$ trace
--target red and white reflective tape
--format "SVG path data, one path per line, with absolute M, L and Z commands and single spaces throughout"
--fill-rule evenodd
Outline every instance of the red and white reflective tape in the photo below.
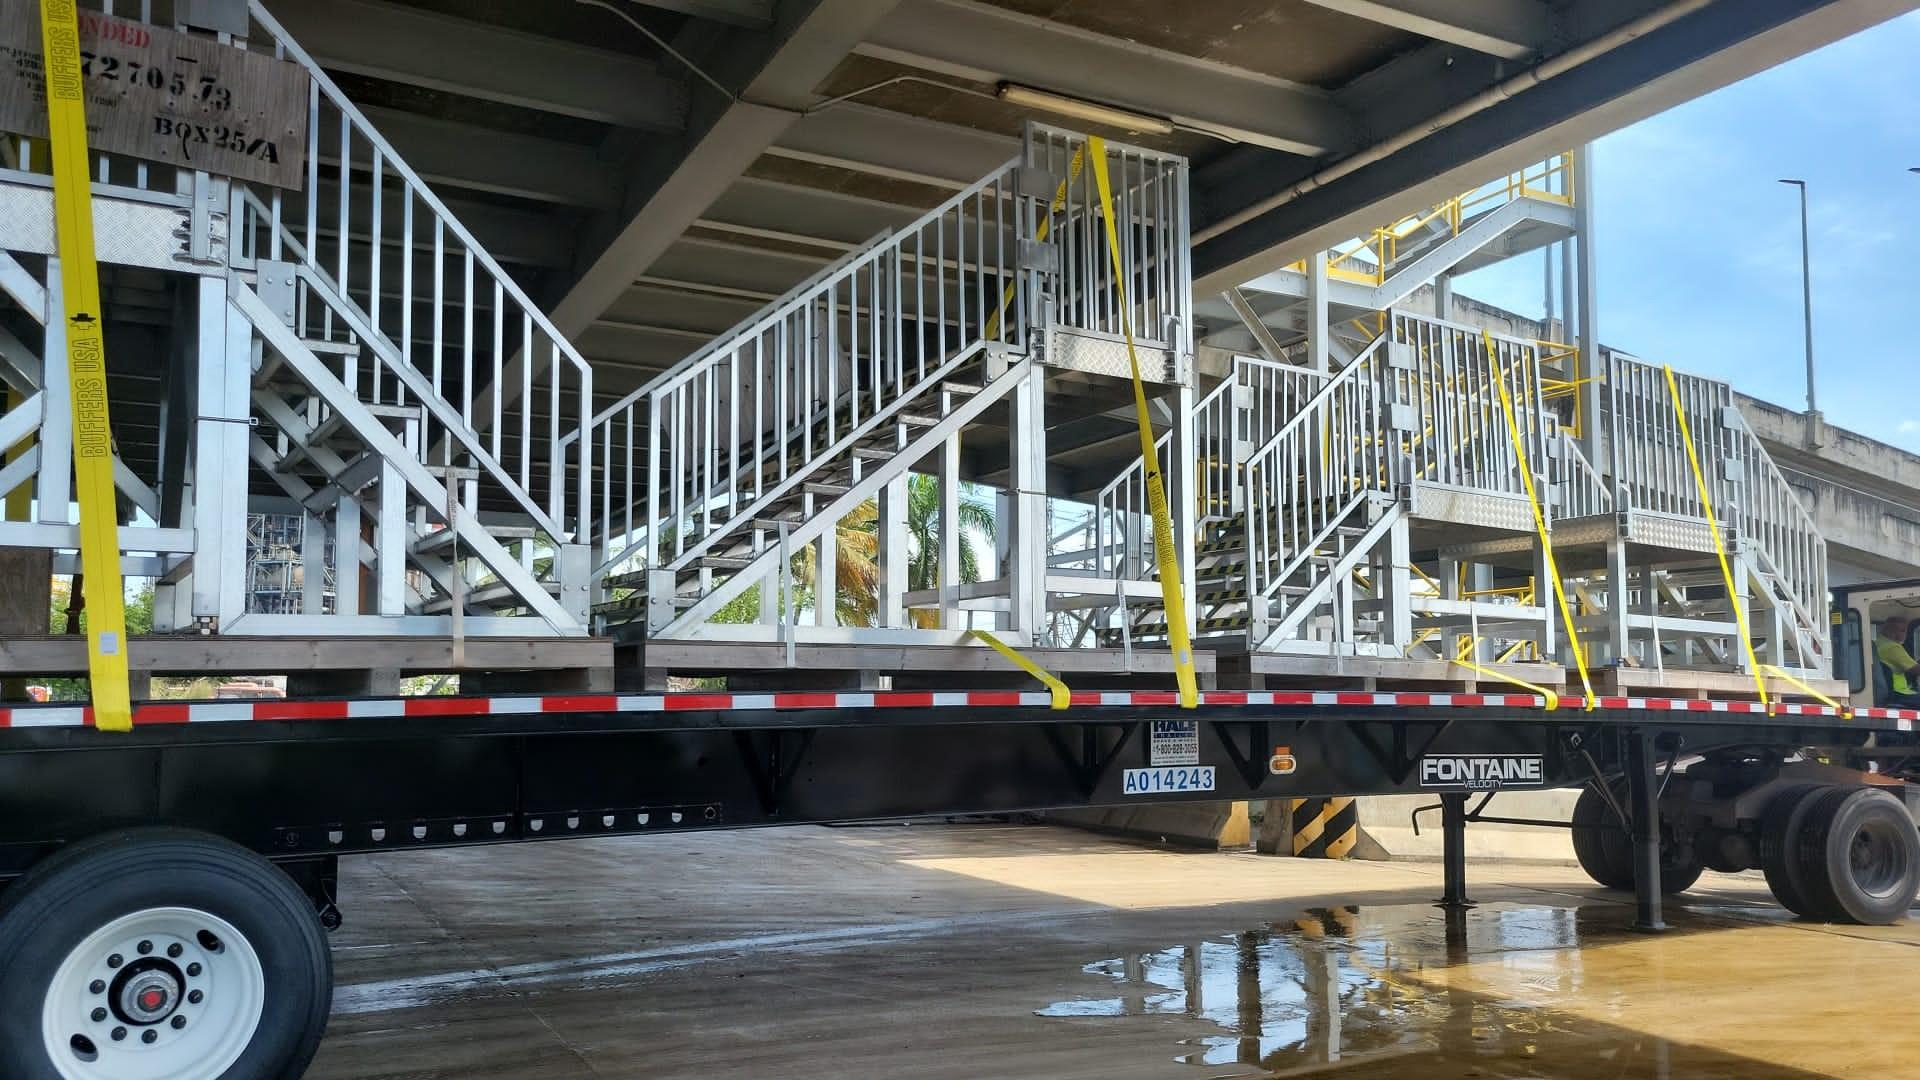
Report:
M 214 722 L 320 721 L 345 719 L 442 718 L 552 714 L 742 711 L 997 708 L 1048 709 L 1052 700 L 1046 692 L 989 691 L 933 692 L 885 692 L 693 693 L 657 694 L 579 694 L 485 697 L 420 697 L 367 700 L 280 700 L 145 703 L 136 707 L 133 719 L 137 726 Z M 1533 694 L 1313 691 L 1207 691 L 1200 694 L 1202 706 L 1284 706 L 1363 708 L 1541 708 L 1542 698 Z M 1709 712 L 1764 715 L 1768 708 L 1758 702 L 1647 697 L 1600 697 L 1596 704 L 1603 710 Z M 0 709 L 0 728 L 91 726 L 92 709 L 81 706 L 37 705 Z M 1070 695 L 1075 708 L 1121 707 L 1178 709 L 1178 695 L 1171 691 L 1089 691 Z M 1857 710 L 1858 717 L 1896 721 L 1900 731 L 1911 731 L 1920 711 L 1875 708 Z M 1774 703 L 1775 714 L 1835 718 L 1844 714 L 1823 704 Z M 1562 698 L 1561 714 L 1579 714 L 1578 698 Z

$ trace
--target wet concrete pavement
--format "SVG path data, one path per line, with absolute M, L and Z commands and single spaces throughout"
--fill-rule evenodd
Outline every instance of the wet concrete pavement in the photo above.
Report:
M 1744 1080 L 1920 1076 L 1920 1030 L 1911 1001 L 1920 968 L 1920 924 L 1869 928 L 1805 925 L 1773 906 L 1758 875 L 1710 876 L 1671 912 L 1667 935 L 1635 934 L 1627 898 L 1597 890 L 1573 867 L 1480 863 L 1469 866 L 1477 907 L 1452 919 L 1430 903 L 1439 890 L 1438 865 L 1346 863 L 1155 851 L 1052 827 L 964 825 L 772 830 L 594 841 L 360 858 L 342 862 L 344 927 L 334 938 L 338 986 L 330 1031 L 310 1076 L 327 1079 L 463 1077 L 1154 1077 L 1303 1076 L 1457 1078 L 1708 1077 Z

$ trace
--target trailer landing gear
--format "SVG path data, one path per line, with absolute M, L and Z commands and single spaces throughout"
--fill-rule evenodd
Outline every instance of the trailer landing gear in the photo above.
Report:
M 69 844 L 0 893 L 0 1075 L 21 1080 L 146 1080 L 217 1076 L 292 1077 L 300 1075 L 317 1048 L 330 1007 L 332 971 L 327 942 L 311 900 L 273 864 L 225 840 L 186 830 L 153 828 L 116 831 Z

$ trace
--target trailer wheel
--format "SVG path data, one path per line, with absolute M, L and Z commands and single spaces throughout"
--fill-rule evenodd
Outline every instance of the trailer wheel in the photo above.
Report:
M 1803 784 L 1785 787 L 1769 798 L 1760 820 L 1760 863 L 1770 890 L 1782 906 L 1799 915 L 1816 917 L 1820 914 L 1810 903 L 1801 864 L 1795 852 L 1795 840 L 1801 833 L 1809 810 L 1831 787 L 1823 785 Z
M 1793 848 L 1808 904 L 1820 916 L 1834 921 L 1871 925 L 1887 925 L 1904 918 L 1920 889 L 1920 835 L 1901 801 L 1885 791 L 1867 787 L 1831 789 L 1812 802 Z
M 1596 883 L 1606 888 L 1629 891 L 1634 888 L 1634 859 L 1632 837 L 1605 800 L 1595 788 L 1590 785 L 1581 791 L 1572 814 L 1572 840 L 1576 857 L 1582 868 Z M 1663 832 L 1661 855 L 1661 890 L 1668 895 L 1683 892 L 1692 886 L 1704 872 L 1704 866 L 1695 858 L 1679 856 Z
M 0 898 L 0 1075 L 21 1080 L 178 1080 L 298 1077 L 316 1052 L 330 1006 L 332 973 L 327 943 L 311 901 L 273 864 L 223 839 L 184 830 L 152 828 L 118 831 L 69 845 L 33 869 Z

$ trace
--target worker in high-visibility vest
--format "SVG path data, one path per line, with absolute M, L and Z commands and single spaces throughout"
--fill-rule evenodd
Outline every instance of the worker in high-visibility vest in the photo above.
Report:
M 1903 615 L 1892 615 L 1881 622 L 1874 643 L 1874 657 L 1887 676 L 1888 692 L 1882 704 L 1905 707 L 1920 707 L 1920 665 L 1909 652 L 1905 645 L 1911 620 Z

